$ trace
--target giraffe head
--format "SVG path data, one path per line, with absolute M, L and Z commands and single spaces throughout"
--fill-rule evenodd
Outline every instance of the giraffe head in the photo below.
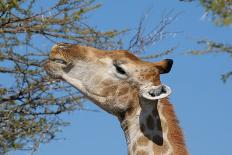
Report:
M 123 112 L 130 110 L 132 108 L 140 106 L 137 102 L 132 101 L 144 98 L 150 100 L 155 100 L 166 97 L 171 93 L 170 88 L 167 86 L 160 83 L 160 74 L 168 73 L 172 66 L 172 60 L 168 59 L 155 63 L 143 61 L 127 51 L 120 50 L 112 51 L 108 51 L 100 50 L 95 48 L 69 44 L 61 43 L 53 46 L 48 61 L 45 66 L 47 73 L 53 77 L 61 79 L 71 84 L 99 106 L 108 112 L 118 116 Z

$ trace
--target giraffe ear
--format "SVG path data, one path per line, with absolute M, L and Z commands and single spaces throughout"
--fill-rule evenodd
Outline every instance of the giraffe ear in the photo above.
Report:
M 173 64 L 173 60 L 171 59 L 165 59 L 162 61 L 154 63 L 156 68 L 158 68 L 158 69 L 160 73 L 160 74 L 164 74 L 170 72 L 171 69 Z
M 151 86 L 141 89 L 141 93 L 142 97 L 143 97 L 150 100 L 156 100 L 164 98 L 170 95 L 171 93 L 171 88 L 166 85 L 162 85 L 164 84 L 156 86 Z

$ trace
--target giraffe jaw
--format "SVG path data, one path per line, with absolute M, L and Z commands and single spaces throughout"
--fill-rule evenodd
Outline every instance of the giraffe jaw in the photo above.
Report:
M 141 95 L 145 98 L 149 100 L 156 100 L 164 98 L 169 96 L 171 93 L 172 92 L 170 87 L 166 85 L 162 84 L 163 85 L 154 86 L 150 86 L 145 88 L 141 90 Z

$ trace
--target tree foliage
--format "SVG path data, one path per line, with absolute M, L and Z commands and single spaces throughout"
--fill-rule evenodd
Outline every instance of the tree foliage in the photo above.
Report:
M 198 1 L 202 7 L 203 7 L 205 11 L 205 15 L 207 16 L 211 16 L 212 20 L 217 25 L 223 26 L 227 26 L 232 24 L 232 1 L 230 0 L 180 0 L 178 1 L 185 2 L 191 2 Z
M 232 23 L 232 1 L 230 0 L 200 0 L 200 2 L 205 9 L 206 12 L 210 12 L 212 15 L 212 19 L 216 25 L 221 26 L 230 26 Z M 230 57 L 232 57 L 232 45 L 230 45 L 213 41 L 209 40 L 203 40 L 198 42 L 198 43 L 203 44 L 207 46 L 207 49 L 202 51 L 201 50 L 201 54 L 210 53 L 215 53 L 213 52 L 220 53 L 224 53 L 229 54 Z M 228 72 L 223 74 L 221 78 L 225 83 L 232 75 L 232 71 L 228 71 Z
M 93 27 L 89 26 L 86 20 L 87 13 L 100 7 L 100 4 L 96 4 L 93 0 L 61 0 L 51 1 L 46 4 L 40 3 L 46 1 L 32 0 L 1 0 L 0 5 L 0 97 L 0 155 L 14 149 L 31 150 L 35 151 L 41 142 L 47 142 L 54 138 L 56 132 L 60 130 L 60 126 L 68 124 L 58 118 L 57 115 L 63 112 L 71 111 L 77 108 L 81 109 L 85 107 L 82 106 L 83 97 L 75 91 L 75 95 L 71 87 L 63 83 L 59 84 L 47 77 L 46 73 L 44 72 L 43 65 L 48 55 L 48 48 L 49 44 L 59 41 L 63 41 L 92 46 L 107 49 L 120 47 L 120 44 L 115 37 L 122 32 L 113 30 L 102 32 Z
M 232 46 L 230 45 L 225 44 L 213 41 L 207 40 L 201 40 L 197 42 L 199 44 L 204 46 L 206 48 L 203 50 L 192 50 L 190 53 L 194 55 L 210 54 L 213 53 L 222 54 L 226 54 L 230 56 L 231 58 L 232 56 Z M 232 76 L 232 71 L 229 70 L 227 73 L 222 74 L 221 78 L 224 83 Z
M 200 2 L 205 9 L 206 13 L 211 13 L 212 19 L 216 25 L 221 26 L 228 26 L 232 24 L 232 1 L 230 0 L 200 0 Z M 232 57 L 232 46 L 224 43 L 221 43 L 209 40 L 203 40 L 198 42 L 199 44 L 203 44 L 207 46 L 207 49 L 203 50 L 200 52 L 201 54 L 212 53 L 224 53 L 229 54 L 230 57 Z M 232 75 L 232 71 L 228 71 L 228 72 L 223 74 L 221 78 L 224 81 L 222 82 L 226 82 Z
M 205 16 L 211 16 L 212 21 L 217 25 L 215 26 L 230 26 L 232 23 L 232 0 L 198 0 L 201 5 L 205 10 Z M 216 53 L 223 53 L 228 54 L 231 58 L 232 56 L 232 45 L 227 44 L 214 41 L 213 41 L 209 39 L 204 39 L 206 40 L 201 40 L 197 42 L 199 44 L 204 46 L 206 48 L 202 50 L 193 50 L 191 53 L 195 55 L 207 54 Z M 223 74 L 221 78 L 224 81 L 222 82 L 226 82 L 231 76 L 232 78 L 232 71 L 228 71 L 228 72 Z M 193 0 L 181 0 L 179 1 L 191 2 L 195 0 Z
M 212 18 L 214 22 L 218 25 L 224 25 L 226 26 L 232 24 L 232 1 L 230 0 L 200 0 L 201 5 L 203 6 L 206 12 L 206 13 L 210 13 L 212 14 Z

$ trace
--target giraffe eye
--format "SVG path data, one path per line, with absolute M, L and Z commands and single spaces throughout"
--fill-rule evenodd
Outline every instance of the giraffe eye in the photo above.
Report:
M 126 73 L 124 69 L 116 64 L 114 64 L 115 67 L 117 72 L 120 74 L 121 74 L 125 75 Z

